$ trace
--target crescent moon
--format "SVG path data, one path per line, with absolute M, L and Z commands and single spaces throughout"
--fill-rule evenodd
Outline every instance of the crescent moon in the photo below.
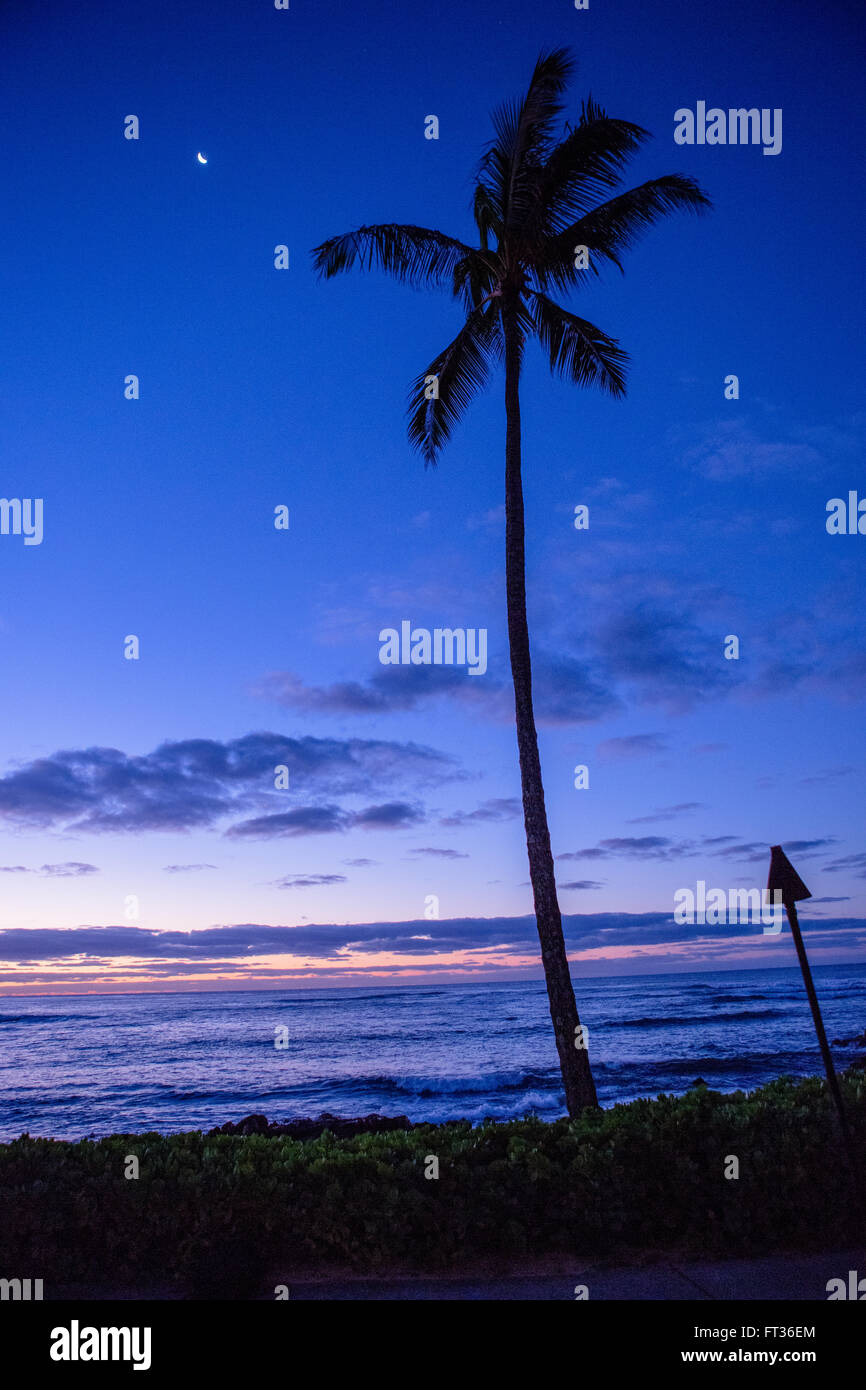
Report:
M 199 163 L 203 164 L 207 164 L 207 160 L 200 151 L 197 155 L 197 159 Z

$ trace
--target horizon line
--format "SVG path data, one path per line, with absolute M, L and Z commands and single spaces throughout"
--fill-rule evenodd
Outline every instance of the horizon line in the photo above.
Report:
M 278 989 L 306 993 L 318 989 L 340 988 L 348 992 L 353 990 L 433 988 L 440 989 L 516 983 L 545 983 L 544 973 L 540 971 L 537 975 L 523 975 L 512 980 L 498 978 L 457 981 L 429 981 L 351 985 L 334 983 L 306 986 L 291 983 L 264 987 L 242 985 L 219 989 L 177 989 L 145 990 L 141 989 L 74 992 L 0 994 L 0 999 L 53 998 L 95 998 L 169 996 L 248 993 L 271 993 Z M 716 969 L 664 970 L 572 977 L 572 982 L 612 981 L 670 976 L 678 978 L 690 975 L 765 973 L 772 971 L 800 971 L 799 963 L 788 965 L 772 965 Z M 845 968 L 866 968 L 866 959 L 812 964 L 812 971 Z

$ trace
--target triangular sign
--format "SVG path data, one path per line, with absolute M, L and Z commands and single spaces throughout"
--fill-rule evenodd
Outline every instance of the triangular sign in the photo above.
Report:
M 771 846 L 771 860 L 767 887 L 771 893 L 776 889 L 780 890 L 782 902 L 793 902 L 812 897 L 810 892 L 784 853 L 781 846 Z

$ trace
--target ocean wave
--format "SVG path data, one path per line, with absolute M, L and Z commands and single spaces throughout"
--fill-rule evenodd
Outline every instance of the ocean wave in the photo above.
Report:
M 620 1060 L 614 1063 L 597 1062 L 593 1063 L 593 1072 L 608 1076 L 613 1080 L 620 1079 L 624 1085 L 629 1080 L 645 1075 L 662 1081 L 667 1076 L 690 1076 L 694 1078 L 711 1074 L 720 1075 L 735 1073 L 774 1076 L 796 1074 L 821 1069 L 820 1055 L 816 1046 L 814 1056 L 806 1052 L 797 1051 L 768 1053 L 735 1053 L 725 1057 L 702 1055 L 646 1061 L 640 1059 Z
M 370 1078 L 368 1084 L 373 1088 L 377 1087 L 423 1098 L 437 1096 L 525 1091 L 533 1087 L 546 1086 L 558 1083 L 559 1071 L 551 1069 L 547 1074 L 516 1069 L 512 1071 L 458 1076 L 454 1075 L 382 1077 Z
M 667 1017 L 650 1016 L 612 1022 L 608 1026 L 612 1028 L 621 1027 L 646 1028 L 651 1027 L 666 1028 L 686 1024 L 696 1024 L 710 1026 L 718 1022 L 781 1017 L 785 1010 L 774 1008 L 762 1010 L 744 1010 L 731 1012 L 680 1016 L 674 1015 Z
M 763 993 L 754 993 L 750 994 L 736 993 L 719 993 L 714 996 L 712 1003 L 739 1003 L 768 1000 L 772 997 L 778 998 L 780 996 L 771 996 Z M 787 995 L 784 997 L 791 997 Z
M 9 1023 L 41 1023 L 52 1026 L 58 1023 L 83 1020 L 95 1021 L 95 1016 L 90 1014 L 85 1015 L 77 1014 L 0 1014 L 0 1024 Z
M 280 1006 L 293 1005 L 304 1007 L 315 1007 L 333 1004 L 386 1003 L 392 1006 L 411 1003 L 408 992 L 404 993 L 394 989 L 384 988 L 380 993 L 364 995 L 355 995 L 349 990 L 341 991 L 339 995 L 323 997 L 318 995 L 300 998 L 296 996 L 280 999 L 259 1007 L 268 1008 L 278 1005 Z M 412 994 L 423 993 L 423 997 L 428 999 L 444 992 L 438 991 L 433 994 L 427 994 L 413 989 Z
M 448 1117 L 465 1119 L 475 1123 L 486 1118 L 505 1120 L 522 1118 L 526 1113 L 555 1115 L 565 1114 L 564 1093 L 560 1088 L 558 1091 L 542 1093 L 528 1092 L 518 1101 L 493 1100 L 473 1107 L 461 1107 L 460 1114 Z

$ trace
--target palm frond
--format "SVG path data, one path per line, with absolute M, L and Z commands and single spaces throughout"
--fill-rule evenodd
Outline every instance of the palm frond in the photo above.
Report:
M 473 248 L 441 232 L 411 225 L 384 224 L 376 226 L 366 226 L 327 240 L 312 251 L 314 267 L 321 278 L 330 278 L 357 265 L 364 269 L 381 268 L 402 282 L 415 287 L 425 285 L 449 285 L 459 260 L 473 254 Z
M 468 313 L 479 307 L 485 300 L 489 299 L 502 273 L 495 253 L 482 254 L 476 253 L 461 260 L 455 268 L 452 283 L 452 291 L 455 298 L 461 299 Z
M 519 101 L 506 102 L 494 113 L 493 122 L 497 140 L 504 151 L 515 158 L 515 165 L 529 161 L 538 162 L 553 140 L 554 126 L 563 109 L 560 99 L 577 64 L 566 48 L 561 48 L 541 54 L 536 62 L 526 93 Z
M 597 205 L 599 198 L 607 196 L 620 182 L 625 165 L 648 137 L 648 132 L 636 124 L 607 116 L 591 99 L 583 107 L 580 124 L 552 150 L 538 177 L 538 217 L 548 235 L 556 235 Z
M 477 182 L 475 187 L 473 203 L 473 214 L 478 232 L 482 251 L 487 251 L 489 247 L 489 239 L 492 232 L 498 244 L 502 237 L 502 209 L 497 205 L 491 192 L 483 183 Z
M 422 454 L 426 465 L 436 464 L 438 454 L 473 399 L 486 386 L 491 367 L 502 356 L 498 315 L 491 307 L 472 311 L 456 337 L 413 382 L 409 394 L 409 418 L 408 433 L 410 441 Z M 430 377 L 436 378 L 438 397 L 427 397 Z
M 642 235 L 661 218 L 675 211 L 702 213 L 713 205 L 694 179 L 680 175 L 667 175 L 648 181 L 609 200 L 587 213 L 545 244 L 533 268 L 538 283 L 544 287 L 551 283 L 560 288 L 573 288 L 585 272 L 576 270 L 574 262 L 575 246 L 588 246 L 591 271 L 598 274 L 601 262 L 608 261 L 622 270 L 620 255 L 636 244 Z
M 412 225 L 387 224 L 363 227 L 325 241 L 312 252 L 316 272 L 327 279 L 354 267 L 382 269 L 407 285 L 445 287 L 465 306 L 466 320 L 455 338 L 413 382 L 409 394 L 409 439 L 431 465 L 503 353 L 506 334 L 515 345 L 518 376 L 527 341 L 538 338 L 554 372 L 579 386 L 595 386 L 617 397 L 625 394 L 628 357 L 618 341 L 549 298 L 550 288 L 573 289 L 611 264 L 622 270 L 622 257 L 656 221 L 674 211 L 703 212 L 712 205 L 694 178 L 669 174 L 616 194 L 625 165 L 648 137 L 642 126 L 612 117 L 590 95 L 582 102 L 578 122 L 561 136 L 562 95 L 575 64 L 565 48 L 540 54 L 524 97 L 503 104 L 493 116 L 494 135 L 478 165 L 472 208 L 479 244 L 474 247 L 438 231 Z M 588 270 L 575 265 L 577 247 L 588 248 Z
M 616 397 L 624 396 L 626 388 L 625 369 L 629 360 L 628 355 L 615 340 L 591 323 L 571 313 L 539 292 L 533 292 L 529 300 L 535 331 L 548 356 L 551 369 L 579 386 L 594 385 Z
M 495 136 L 482 157 L 478 173 L 478 182 L 486 191 L 504 227 L 518 225 L 534 201 L 533 191 L 538 167 L 543 163 L 554 144 L 554 127 L 563 110 L 560 98 L 575 67 L 574 61 L 566 49 L 558 49 L 539 55 L 525 95 L 520 99 L 506 102 L 494 112 L 493 121 Z

